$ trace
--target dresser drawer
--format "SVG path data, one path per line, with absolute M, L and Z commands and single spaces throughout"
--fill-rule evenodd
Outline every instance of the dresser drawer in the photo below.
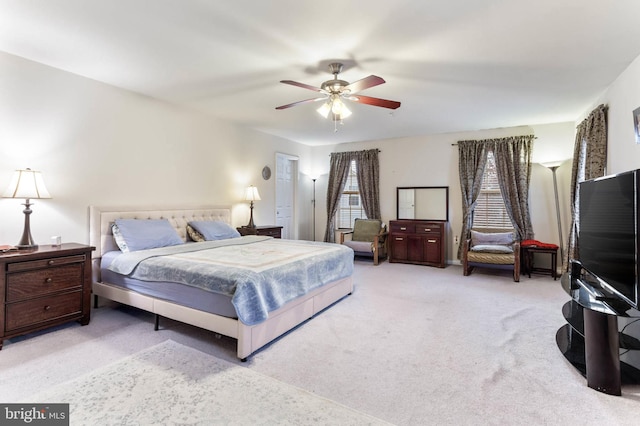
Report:
M 79 316 L 82 312 L 82 292 L 79 288 L 79 290 L 53 296 L 37 298 L 21 302 L 11 303 L 6 305 L 6 320 L 5 327 L 7 332 L 36 324 L 71 316 Z
M 415 224 L 413 223 L 407 223 L 409 224 L 393 222 L 390 225 L 390 231 L 394 233 L 414 233 L 415 231 Z
M 436 223 L 423 223 L 425 224 L 416 225 L 416 233 L 422 234 L 439 235 L 440 235 L 441 231 L 441 225 Z
M 39 296 L 76 287 L 81 287 L 83 283 L 83 264 L 75 263 L 62 266 L 7 274 L 6 301 L 11 302 Z

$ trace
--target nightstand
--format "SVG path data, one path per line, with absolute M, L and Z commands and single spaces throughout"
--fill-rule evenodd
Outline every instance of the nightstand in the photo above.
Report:
M 13 251 L 0 254 L 0 350 L 4 340 L 71 321 L 77 320 L 83 325 L 87 325 L 90 320 L 91 279 L 91 252 L 96 248 L 74 243 L 67 243 L 59 246 L 43 245 L 33 250 Z
M 270 236 L 276 238 L 281 238 L 281 231 L 283 226 L 268 225 L 266 226 L 258 226 L 253 228 L 245 227 L 245 226 L 237 228 L 238 232 L 243 236 L 247 235 L 251 235 Z

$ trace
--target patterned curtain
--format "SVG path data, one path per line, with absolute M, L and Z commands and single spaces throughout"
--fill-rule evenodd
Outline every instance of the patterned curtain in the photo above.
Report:
M 499 186 L 505 202 L 505 207 L 520 240 L 532 239 L 534 235 L 531 221 L 529 205 L 529 193 L 531 170 L 531 159 L 534 135 L 511 137 L 495 140 L 492 148 L 494 155 Z
M 379 168 L 378 149 L 369 150 L 354 152 L 353 154 L 356 164 L 356 169 L 360 195 L 362 202 L 364 211 L 367 217 L 371 219 L 381 219 L 379 192 Z
M 476 201 L 479 195 L 482 183 L 482 180 L 487 160 L 487 148 L 485 144 L 480 141 L 470 140 L 468 141 L 458 141 L 459 163 L 459 174 L 461 187 L 463 215 L 461 237 L 463 241 L 469 238 L 472 225 L 473 211 L 476 205 Z M 462 254 L 463 244 L 459 244 L 457 256 L 459 260 Z
M 352 158 L 352 152 L 344 152 L 342 153 L 332 153 L 330 161 L 330 173 L 328 182 L 327 197 L 327 225 L 324 240 L 326 242 L 335 242 L 335 235 L 334 231 L 335 225 L 335 216 L 339 207 L 340 198 L 347 179 Z
M 562 270 L 566 272 L 569 267 L 569 260 L 578 257 L 577 246 L 577 233 L 579 226 L 579 182 L 603 176 L 605 172 L 607 152 L 607 106 L 602 104 L 590 113 L 588 117 L 579 124 L 577 128 L 573 159 L 571 183 L 571 225 L 569 230 L 568 249 L 563 264 Z

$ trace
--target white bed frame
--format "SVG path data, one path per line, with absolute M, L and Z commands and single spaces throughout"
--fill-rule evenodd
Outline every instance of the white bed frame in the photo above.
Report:
M 224 335 L 237 339 L 237 357 L 244 361 L 254 352 L 347 295 L 351 294 L 353 290 L 352 278 L 348 277 L 328 284 L 288 303 L 279 309 L 269 314 L 269 318 L 260 324 L 249 326 L 238 320 L 194 309 L 125 289 L 102 281 L 100 275 L 100 262 L 102 254 L 117 249 L 110 227 L 117 218 L 140 219 L 168 219 L 186 242 L 186 226 L 189 221 L 198 220 L 218 220 L 231 224 L 231 207 L 214 207 L 206 206 L 183 209 L 153 209 L 101 207 L 90 206 L 90 244 L 96 248 L 92 255 L 93 287 L 93 294 L 99 296 Z

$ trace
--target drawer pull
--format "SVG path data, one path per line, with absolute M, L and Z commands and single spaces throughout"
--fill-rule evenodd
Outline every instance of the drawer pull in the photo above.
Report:
M 51 277 L 49 277 L 45 279 L 45 283 L 47 283 L 47 284 L 52 282 L 53 281 Z
M 425 228 L 425 232 L 431 232 L 431 229 L 429 228 Z
M 436 243 L 436 240 L 427 240 L 428 243 Z
M 405 231 L 406 231 L 407 228 L 405 227 L 400 227 L 400 230 Z
M 405 239 L 401 237 L 396 237 L 395 240 L 398 241 L 402 241 Z
M 51 306 L 49 305 L 45 305 L 44 308 L 45 312 L 46 311 L 50 310 Z
M 48 263 L 48 265 L 52 265 L 56 262 L 53 260 L 49 260 Z

